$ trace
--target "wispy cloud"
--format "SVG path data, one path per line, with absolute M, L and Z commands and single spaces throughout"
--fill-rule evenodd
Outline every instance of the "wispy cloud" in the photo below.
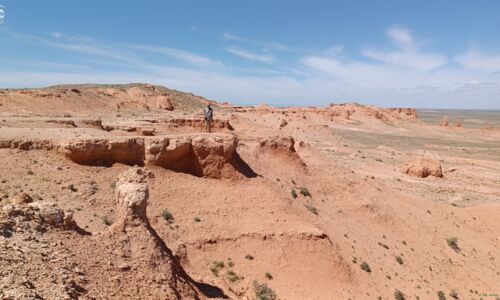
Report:
M 38 46 L 45 46 L 79 52 L 95 56 L 99 56 L 111 59 L 120 60 L 126 62 L 133 63 L 135 60 L 132 54 L 124 52 L 112 45 L 104 43 L 98 43 L 90 38 L 78 38 L 60 33 L 53 34 L 49 34 L 52 38 L 28 35 L 9 30 L 3 30 L 6 34 L 17 41 Z
M 228 41 L 234 41 L 242 43 L 250 44 L 258 46 L 264 50 L 273 50 L 289 52 L 295 51 L 290 47 L 279 43 L 273 42 L 256 40 L 244 38 L 241 37 L 231 33 L 223 33 L 222 35 L 223 39 L 227 40 Z
M 237 48 L 228 48 L 227 51 L 232 54 L 237 56 L 248 60 L 262 62 L 266 63 L 270 63 L 274 61 L 273 57 L 269 55 L 266 55 L 256 54 L 246 50 Z
M 363 50 L 362 54 L 367 57 L 375 60 L 389 64 L 411 68 L 420 71 L 425 71 L 435 69 L 443 66 L 447 64 L 448 60 L 445 56 L 438 54 L 422 52 L 417 45 L 414 38 L 411 34 L 409 30 L 395 26 L 387 31 L 387 35 L 390 39 L 398 48 L 398 50 L 386 52 L 367 49 Z
M 404 28 L 400 27 L 392 27 L 388 29 L 386 33 L 389 38 L 399 47 L 403 49 L 414 49 L 415 47 L 415 43 L 413 37 L 410 32 L 410 31 Z
M 73 42 L 86 43 L 92 42 L 96 41 L 92 38 L 78 35 L 69 35 L 64 33 L 58 32 L 49 32 L 49 35 L 53 38 L 57 40 L 64 40 Z
M 141 50 L 158 53 L 164 55 L 178 59 L 194 65 L 203 66 L 212 66 L 221 65 L 221 63 L 215 60 L 209 58 L 205 56 L 199 55 L 192 52 L 177 49 L 166 47 L 151 46 L 133 45 L 126 45 L 129 49 Z
M 500 54 L 495 55 L 489 54 L 485 54 L 475 49 L 469 49 L 467 52 L 462 54 L 455 57 L 455 61 L 467 69 L 488 72 L 500 72 Z

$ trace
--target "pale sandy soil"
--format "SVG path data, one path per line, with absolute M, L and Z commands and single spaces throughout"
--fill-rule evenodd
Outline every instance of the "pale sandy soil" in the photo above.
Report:
M 4 91 L 0 94 L 0 158 L 0 205 L 5 212 L 11 206 L 12 198 L 25 191 L 36 202 L 54 202 L 58 207 L 71 212 L 81 231 L 48 227 L 38 232 L 20 221 L 14 224 L 7 213 L 0 214 L 0 294 L 19 297 L 102 299 L 204 299 L 209 298 L 256 299 L 254 281 L 267 284 L 280 299 L 394 299 L 397 290 L 407 299 L 437 299 L 439 290 L 450 300 L 454 292 L 461 299 L 495 299 L 480 294 L 500 294 L 500 241 L 498 215 L 500 211 L 500 129 L 442 127 L 421 122 L 409 111 L 389 111 L 353 104 L 328 108 L 300 108 L 278 109 L 264 106 L 237 108 L 226 105 L 215 107 L 216 128 L 212 134 L 203 133 L 201 109 L 208 99 L 148 86 L 133 86 L 77 87 L 78 92 L 68 92 L 74 87 L 60 87 L 32 92 Z M 192 168 L 167 167 L 139 159 L 152 174 L 147 180 L 150 192 L 146 214 L 151 227 L 138 225 L 129 231 L 116 229 L 121 221 L 114 194 L 116 179 L 129 168 L 119 154 L 105 163 L 86 164 L 60 149 L 64 143 L 101 140 L 118 142 L 132 138 L 142 139 L 146 145 L 168 138 L 172 141 L 198 138 L 237 139 L 236 151 L 240 159 L 234 168 L 216 159 L 207 161 L 209 173 L 195 174 Z M 444 176 L 420 178 L 401 173 L 401 168 L 408 161 L 423 155 L 433 157 L 441 163 Z M 226 153 L 221 144 L 207 144 L 205 151 L 217 158 Z M 456 250 L 449 246 L 446 239 L 458 238 Z M 168 222 L 164 217 L 166 210 L 174 217 Z M 369 264 L 370 273 L 361 268 L 362 262 Z M 173 104 L 174 110 L 165 110 L 166 102 Z M 310 195 L 300 193 L 305 187 Z

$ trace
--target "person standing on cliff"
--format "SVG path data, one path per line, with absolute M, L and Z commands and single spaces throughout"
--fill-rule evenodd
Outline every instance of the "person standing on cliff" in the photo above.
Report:
M 204 117 L 205 121 L 205 125 L 206 131 L 210 133 L 211 131 L 211 127 L 213 120 L 213 109 L 212 109 L 210 104 L 207 104 L 207 105 L 203 110 Z

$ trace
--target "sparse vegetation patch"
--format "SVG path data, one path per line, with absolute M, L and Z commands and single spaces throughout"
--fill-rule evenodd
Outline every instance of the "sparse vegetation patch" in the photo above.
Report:
M 234 282 L 238 281 L 239 279 L 240 281 L 240 276 L 239 278 L 238 274 L 231 270 L 230 269 L 227 273 L 227 277 L 229 281 Z
M 446 300 L 446 297 L 443 291 L 438 291 L 437 294 L 439 300 Z
M 255 280 L 253 284 L 256 300 L 276 300 L 277 296 L 275 292 L 269 287 L 265 283 L 261 284 L 256 281 Z
M 312 213 L 316 215 L 318 215 L 318 211 L 316 207 L 312 204 L 311 203 L 307 203 L 306 205 L 305 203 L 305 206 L 308 210 L 309 211 Z
M 212 267 L 210 269 L 215 276 L 219 276 L 219 271 L 223 269 L 225 265 L 223 261 L 215 261 L 212 263 Z
M 448 236 L 447 241 L 448 246 L 452 248 L 453 250 L 458 252 L 460 250 L 458 244 L 458 238 L 456 237 L 449 237 Z
M 404 300 L 406 299 L 404 294 L 402 294 L 404 293 L 396 289 L 394 293 L 394 296 L 396 300 Z
M 102 219 L 103 223 L 107 226 L 108 226 L 112 225 L 112 221 L 107 217 L 109 216 L 103 216 Z
M 166 209 L 165 209 L 162 214 L 162 215 L 164 219 L 165 220 L 170 223 L 174 221 L 174 218 L 171 212 L 170 212 Z
M 309 191 L 306 187 L 301 187 L 300 190 L 300 194 L 301 194 L 305 197 L 312 197 Z

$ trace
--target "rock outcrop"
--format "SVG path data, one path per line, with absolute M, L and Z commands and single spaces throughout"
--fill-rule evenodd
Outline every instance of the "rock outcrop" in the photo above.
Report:
M 187 173 L 198 177 L 219 178 L 238 178 L 240 173 L 248 178 L 256 175 L 251 170 L 242 160 L 236 150 L 238 143 L 237 137 L 227 134 L 217 133 L 214 134 L 178 135 L 146 138 L 122 138 L 78 139 L 61 142 L 46 140 L 12 140 L 0 141 L 0 148 L 14 148 L 22 150 L 48 150 L 55 149 L 69 159 L 78 164 L 92 166 L 111 166 L 115 163 L 120 163 L 132 166 L 136 165 L 141 166 L 146 164 L 159 166 L 173 171 Z
M 1 140 L 0 143 L 0 149 L 5 148 L 24 150 L 50 150 L 54 148 L 54 145 L 52 141 L 48 140 L 43 140 L 21 139 L 9 139 L 7 140 Z
M 129 138 L 131 139 L 120 140 L 98 139 L 88 139 L 65 142 L 59 145 L 59 151 L 64 153 L 65 156 L 77 163 L 85 165 L 102 166 L 110 166 L 114 163 L 122 163 L 130 165 L 142 165 L 144 158 L 144 140 L 137 138 Z
M 149 197 L 149 190 L 146 182 L 147 172 L 140 168 L 133 167 L 121 175 L 117 181 L 115 187 L 115 196 L 119 213 L 119 219 L 123 221 L 130 219 L 138 219 L 144 222 L 148 222 L 146 214 L 147 201 Z
M 194 119 L 176 118 L 165 120 L 164 121 L 167 125 L 172 128 L 190 128 L 199 130 L 205 128 L 205 121 L 202 119 Z M 226 131 L 231 131 L 234 129 L 228 120 L 214 119 L 212 122 L 212 129 Z
M 60 208 L 55 203 L 47 202 L 24 203 L 14 203 L 3 207 L 0 216 L 0 220 L 3 220 L 0 225 L 0 235 L 8 236 L 12 233 L 8 231 L 16 231 L 16 228 L 32 228 L 38 231 L 43 231 L 50 227 L 54 227 L 66 229 L 76 228 L 76 224 L 74 220 L 71 212 L 66 212 Z M 5 227 L 6 223 L 10 226 Z
M 295 146 L 295 141 L 293 137 L 289 136 L 275 136 L 264 139 L 260 139 L 257 150 L 257 155 L 271 155 L 278 158 L 290 160 L 294 164 L 301 167 L 305 167 L 306 165 L 300 157 L 296 151 Z
M 0 299 L 78 299 L 84 289 L 80 286 L 86 279 L 79 273 L 74 260 L 75 254 L 71 253 L 62 245 L 69 238 L 80 236 L 84 231 L 78 227 L 72 218 L 72 214 L 64 211 L 53 203 L 41 202 L 8 205 L 0 209 L 0 258 Z
M 442 169 L 439 160 L 427 157 L 419 157 L 405 164 L 402 169 L 402 172 L 409 175 L 422 178 L 425 178 L 431 175 L 437 177 L 443 177 Z
M 210 135 L 205 135 L 164 138 L 160 140 L 154 140 L 146 144 L 146 163 L 163 167 L 174 171 L 186 173 L 200 177 L 217 178 L 234 178 L 236 175 L 237 154 L 236 150 L 237 144 L 237 138 L 231 135 L 212 134 Z
M 116 298 L 153 299 L 202 299 L 202 294 L 198 289 L 195 282 L 186 274 L 171 251 L 150 224 L 146 212 L 149 195 L 147 180 L 150 174 L 147 170 L 137 167 L 132 167 L 120 175 L 116 183 L 115 196 L 117 207 L 117 220 L 105 231 L 96 236 L 97 248 L 91 248 L 87 254 L 89 258 L 88 269 L 95 276 L 94 285 L 89 292 L 89 296 L 99 295 L 105 291 L 114 290 Z M 96 280 L 100 277 L 99 272 L 106 272 L 106 276 L 113 278 L 117 277 L 121 280 Z M 106 260 L 114 262 L 112 267 L 101 265 L 101 257 L 106 257 Z M 129 284 L 128 280 L 134 278 L 134 285 Z M 138 290 L 138 286 L 144 287 Z
M 17 195 L 10 199 L 10 203 L 13 204 L 22 204 L 29 203 L 33 202 L 33 201 L 32 197 L 28 194 L 23 192 Z

